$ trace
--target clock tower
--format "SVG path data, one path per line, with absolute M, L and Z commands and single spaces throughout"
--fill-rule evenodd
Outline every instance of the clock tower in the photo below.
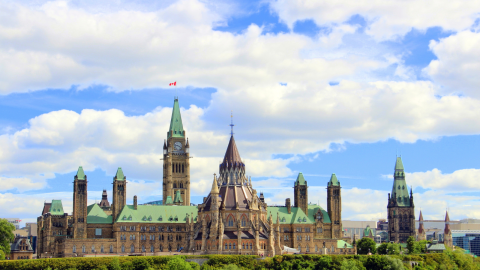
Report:
M 163 204 L 190 205 L 190 181 L 189 150 L 189 143 L 183 126 L 177 96 L 174 100 L 174 102 L 169 131 L 167 133 L 167 138 L 164 143 L 163 150 Z

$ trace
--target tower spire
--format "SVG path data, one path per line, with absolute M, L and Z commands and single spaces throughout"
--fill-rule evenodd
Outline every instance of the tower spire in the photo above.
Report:
M 181 115 L 178 101 L 178 97 L 174 98 L 174 102 L 171 119 L 170 126 L 168 133 L 168 138 L 173 137 L 179 137 L 184 138 L 185 134 L 183 127 Z
M 233 122 L 233 111 L 231 111 L 231 125 L 230 123 L 231 129 L 231 135 L 232 137 L 234 133 L 233 130 L 234 125 Z

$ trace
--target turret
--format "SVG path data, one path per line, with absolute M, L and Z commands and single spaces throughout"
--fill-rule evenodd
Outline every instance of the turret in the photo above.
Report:
M 450 221 L 448 213 L 448 211 L 446 211 L 445 220 L 444 238 L 444 245 L 449 247 L 452 248 L 453 246 L 453 241 L 452 234 L 450 228 Z
M 294 187 L 294 206 L 297 207 L 301 208 L 304 213 L 308 216 L 308 189 L 307 182 L 304 177 L 302 173 L 299 173 L 295 182 Z
M 340 183 L 337 178 L 335 174 L 333 173 L 327 185 L 327 211 L 331 220 L 332 224 L 332 237 L 339 239 L 342 237 L 341 228 L 342 230 L 342 219 L 341 214 L 342 210 L 341 203 L 341 188 Z
M 114 223 L 116 219 L 126 204 L 126 185 L 127 183 L 126 178 L 121 167 L 120 166 L 117 170 L 115 177 L 113 179 L 113 198 L 112 213 L 113 221 Z
M 87 177 L 85 174 L 82 166 L 80 166 L 74 179 L 74 188 L 73 211 L 74 233 L 74 238 L 87 238 L 87 202 L 88 198 L 87 185 Z
M 426 240 L 426 233 L 424 227 L 423 220 L 424 222 L 423 216 L 421 210 L 419 216 L 419 220 L 418 237 L 418 241 L 425 240 Z

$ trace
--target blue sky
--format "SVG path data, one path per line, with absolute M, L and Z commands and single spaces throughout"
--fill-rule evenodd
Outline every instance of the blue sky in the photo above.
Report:
M 392 174 L 396 155 L 401 155 L 407 172 L 407 183 L 414 188 L 415 204 L 427 219 L 441 219 L 448 208 L 452 219 L 480 218 L 478 180 L 480 173 L 477 154 L 480 149 L 480 82 L 478 78 L 480 57 L 480 6 L 470 3 L 460 6 L 441 0 L 433 15 L 429 4 L 415 1 L 393 1 L 380 5 L 365 6 L 351 1 L 245 1 L 214 1 L 180 0 L 155 3 L 148 1 L 119 1 L 108 5 L 91 1 L 7 1 L 1 4 L 0 53 L 0 183 L 0 204 L 3 208 L 2 217 L 18 217 L 25 221 L 35 221 L 45 200 L 62 199 L 66 212 L 71 211 L 72 182 L 78 166 L 83 165 L 89 178 L 89 202 L 100 199 L 102 189 L 111 190 L 111 180 L 117 167 L 122 167 L 129 180 L 128 196 L 138 195 L 140 203 L 161 199 L 161 147 L 167 131 L 174 95 L 179 97 L 183 120 L 192 151 L 192 201 L 199 204 L 205 196 L 228 143 L 230 114 L 233 110 L 237 146 L 258 191 L 264 191 L 268 204 L 281 204 L 294 193 L 289 188 L 300 171 L 310 184 L 310 201 L 326 206 L 324 186 L 332 173 L 336 173 L 343 187 L 343 219 L 372 220 L 386 217 L 386 199 L 392 183 Z M 167 86 L 177 80 L 177 89 Z M 17 208 L 6 207 L 15 202 Z

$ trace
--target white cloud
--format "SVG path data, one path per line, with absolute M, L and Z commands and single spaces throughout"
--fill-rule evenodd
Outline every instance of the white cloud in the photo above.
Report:
M 433 60 L 423 71 L 437 82 L 445 86 L 443 93 L 462 93 L 475 98 L 480 98 L 480 79 L 478 75 L 480 72 L 480 32 L 462 31 L 462 32 L 452 35 L 437 42 L 433 41 L 430 42 L 430 48 L 439 60 Z
M 398 0 L 390 1 L 350 1 L 346 0 L 336 1 L 294 0 L 271 0 L 271 6 L 279 15 L 280 19 L 284 21 L 292 28 L 295 22 L 300 20 L 313 19 L 318 25 L 325 26 L 334 26 L 345 22 L 355 15 L 359 15 L 363 17 L 367 20 L 367 33 L 371 35 L 378 40 L 384 40 L 400 38 L 407 33 L 413 28 L 424 31 L 430 27 L 441 27 L 445 30 L 456 31 L 460 31 L 469 28 L 479 16 L 480 8 L 477 2 L 473 1 L 461 1 L 461 3 L 450 1 L 417 1 L 413 0 L 405 1 Z
M 423 172 L 407 173 L 408 182 L 413 184 L 417 187 L 421 187 L 425 189 L 442 190 L 448 192 L 458 192 L 479 191 L 480 189 L 478 185 L 478 179 L 480 179 L 480 169 L 465 169 L 454 171 L 453 173 L 447 174 L 442 173 L 439 169 L 434 169 L 429 171 Z
M 359 57 L 348 56 L 330 61 L 320 58 L 302 59 L 301 50 L 318 46 L 315 42 L 304 36 L 295 34 L 263 35 L 260 27 L 253 24 L 243 33 L 238 35 L 212 30 L 212 26 L 225 18 L 197 0 L 181 0 L 155 11 L 121 10 L 92 13 L 62 1 L 48 2 L 40 6 L 26 6 L 18 4 L 4 4 L 0 6 L 4 13 L 3 23 L 0 27 L 0 82 L 0 93 L 24 92 L 48 88 L 68 88 L 72 85 L 87 87 L 93 84 L 105 84 L 117 91 L 165 86 L 172 81 L 181 79 L 181 85 L 210 86 L 228 88 L 284 80 L 301 82 L 306 80 L 327 81 L 332 77 L 352 75 L 356 70 L 368 70 L 381 67 L 381 62 Z M 328 38 L 319 42 L 329 46 L 338 44 L 343 34 L 352 32 L 355 27 L 343 25 L 336 28 Z

